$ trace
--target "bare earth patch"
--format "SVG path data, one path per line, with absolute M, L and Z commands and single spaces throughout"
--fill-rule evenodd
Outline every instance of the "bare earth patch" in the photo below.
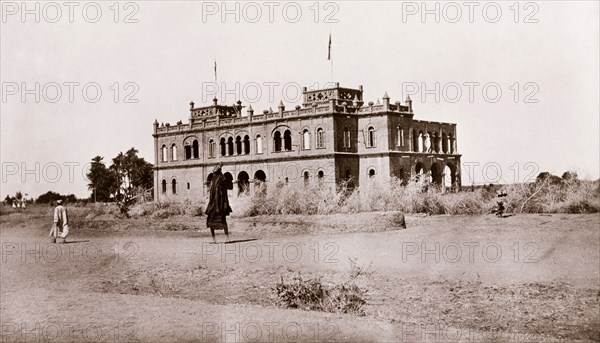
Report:
M 196 231 L 204 217 L 183 216 L 161 220 L 99 218 L 93 226 L 94 219 L 77 218 L 82 225 L 75 225 L 71 243 L 60 247 L 72 254 L 52 255 L 58 245 L 47 244 L 48 218 L 33 209 L 32 213 L 3 216 L 0 234 L 3 247 L 0 302 L 4 341 L 39 341 L 41 336 L 21 336 L 22 324 L 61 322 L 96 323 L 109 327 L 109 323 L 121 323 L 121 342 L 125 336 L 143 341 L 223 341 L 221 325 L 239 325 L 237 341 L 253 341 L 255 337 L 242 329 L 257 321 L 262 327 L 261 341 L 294 341 L 282 330 L 267 335 L 267 323 L 276 322 L 281 329 L 300 321 L 303 330 L 297 341 L 436 341 L 471 342 L 475 340 L 490 342 L 539 341 L 600 342 L 599 238 L 598 217 L 594 215 L 525 215 L 502 219 L 489 216 L 406 216 L 407 230 L 397 227 L 395 217 L 385 213 L 321 216 L 277 216 L 233 219 L 233 237 L 238 243 L 210 245 L 208 230 Z M 365 317 L 286 309 L 275 306 L 274 285 L 283 278 L 290 279 L 299 274 L 306 278 L 319 278 L 326 284 L 334 285 L 348 280 L 353 272 L 350 261 L 355 261 L 362 270 L 354 280 L 366 293 Z M 413 252 L 414 247 L 432 249 L 440 242 L 440 250 L 450 242 L 458 244 L 478 242 L 480 247 L 492 242 L 502 249 L 503 256 L 493 263 L 477 257 L 448 261 L 449 255 L 436 256 Z M 70 341 L 113 341 L 71 331 Z M 41 253 L 20 254 L 21 245 Z M 301 257 L 291 253 L 290 246 L 301 250 Z M 523 250 L 526 243 L 535 244 L 535 250 Z M 256 249 L 263 249 L 261 258 L 256 258 Z M 174 230 L 172 225 L 181 225 L 182 229 Z M 272 247 L 270 259 L 266 247 Z M 533 263 L 523 263 L 527 256 Z

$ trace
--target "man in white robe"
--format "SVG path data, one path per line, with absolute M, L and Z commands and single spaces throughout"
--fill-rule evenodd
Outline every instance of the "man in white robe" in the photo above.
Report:
M 54 210 L 54 216 L 53 227 L 51 233 L 55 238 L 58 234 L 59 229 L 60 231 L 60 237 L 63 241 L 63 243 L 66 243 L 66 238 L 69 234 L 69 230 L 67 210 L 62 204 L 62 200 L 58 200 L 57 205 Z

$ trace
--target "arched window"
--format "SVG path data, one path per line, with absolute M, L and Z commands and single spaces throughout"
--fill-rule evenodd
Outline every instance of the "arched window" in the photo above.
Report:
M 350 148 L 351 146 L 351 133 L 349 129 L 349 128 L 345 127 L 343 133 L 343 147 L 346 148 Z
M 291 132 L 290 130 L 286 130 L 284 133 L 284 149 L 287 151 L 291 151 L 292 149 L 292 141 Z
M 305 129 L 303 132 L 303 137 L 302 135 L 303 141 L 303 149 L 306 150 L 310 149 L 310 134 L 309 130 Z
M 446 154 L 447 152 L 448 154 L 448 145 L 449 147 L 448 141 L 448 137 L 446 133 L 442 133 L 442 152 Z
M 274 151 L 281 151 L 282 146 L 281 141 L 281 133 L 278 131 L 277 130 L 274 134 L 273 140 L 274 146 Z
M 229 137 L 227 141 L 227 154 L 228 156 L 232 156 L 234 153 L 234 142 L 233 137 Z
M 165 179 L 163 179 L 161 183 L 162 187 L 162 193 L 166 193 L 167 189 L 167 183 Z
M 172 179 L 172 193 L 175 194 L 176 194 L 177 190 L 177 186 L 176 186 L 177 184 L 176 179 Z
M 197 140 L 194 140 L 192 144 L 193 156 L 195 159 L 199 158 L 199 144 Z
M 418 141 L 419 140 L 418 135 L 416 132 L 417 131 L 413 129 L 412 132 L 412 150 L 413 152 L 417 152 L 419 151 L 418 146 L 419 146 Z
M 248 155 L 249 153 L 250 155 L 250 140 L 248 135 L 245 135 L 243 141 L 244 154 Z
M 225 188 L 229 190 L 232 190 L 233 188 L 233 177 L 231 173 L 229 172 L 225 172 L 223 175 L 225 182 Z
M 368 174 L 369 178 L 372 179 L 374 178 L 376 173 L 374 169 L 370 168 L 372 169 L 369 169 Z
M 304 185 L 305 187 L 309 185 L 310 179 L 310 175 L 308 171 L 305 171 L 303 174 Z
M 367 142 L 367 147 L 375 147 L 376 142 L 375 139 L 375 131 L 373 127 L 369 127 L 368 129 Z
M 241 171 L 238 175 L 237 179 L 238 187 L 238 194 L 246 193 L 248 192 L 250 188 L 250 184 L 249 180 L 250 178 L 248 173 L 244 171 Z
M 437 153 L 441 152 L 441 148 L 439 142 L 440 144 L 441 140 L 438 132 L 435 132 L 433 136 L 433 140 L 432 147 L 433 152 Z
M 164 162 L 168 161 L 168 151 L 166 145 L 162 145 L 161 152 L 161 161 Z
M 316 147 L 319 148 L 324 148 L 325 146 L 325 141 L 324 132 L 322 128 L 318 128 L 316 132 Z
M 424 138 L 422 132 L 419 132 L 417 139 L 417 152 L 423 152 L 424 142 Z
M 262 154 L 263 152 L 263 138 L 260 136 L 262 135 L 257 135 L 256 138 L 256 153 L 258 154 Z
M 443 179 L 444 187 L 449 190 L 451 190 L 454 183 L 454 176 L 451 169 L 449 165 L 445 165 L 443 171 Z
M 242 153 L 242 140 L 240 136 L 237 136 L 235 140 L 236 152 L 239 155 L 243 154 Z
M 324 183 L 324 173 L 321 169 L 318 173 L 318 180 L 319 186 L 322 186 Z
M 422 180 L 421 179 L 422 175 L 425 174 L 425 168 L 423 164 L 424 163 L 418 162 L 415 167 L 415 177 L 416 181 Z
M 192 158 L 192 148 L 188 141 L 186 142 L 184 146 L 184 157 L 187 161 L 188 160 Z
M 209 156 L 210 158 L 214 158 L 215 156 L 215 147 L 216 149 L 215 143 L 213 139 L 210 139 L 209 142 Z
M 424 152 L 431 152 L 432 147 L 431 142 L 431 134 L 429 133 L 425 133 L 424 140 Z
M 397 129 L 397 146 L 404 146 L 404 131 L 401 126 L 398 126 Z
M 221 156 L 225 156 L 226 154 L 226 142 L 224 137 L 220 139 L 220 154 Z
M 173 161 L 177 161 L 177 148 L 176 144 L 173 143 L 171 147 L 172 162 Z
M 265 172 L 261 170 L 257 170 L 254 175 L 254 178 L 255 182 L 266 182 L 266 174 Z

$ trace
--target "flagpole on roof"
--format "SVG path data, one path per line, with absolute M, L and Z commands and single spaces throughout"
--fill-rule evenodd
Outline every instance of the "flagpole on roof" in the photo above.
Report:
M 214 62 L 214 72 L 215 84 L 217 81 L 217 66 L 216 57 L 215 55 Z
M 214 79 L 215 85 L 217 88 L 217 93 L 219 88 L 217 82 L 218 78 L 217 77 L 217 69 L 216 54 L 214 57 Z M 215 100 L 217 98 L 216 94 L 215 96 Z
M 333 60 L 331 55 L 332 41 L 332 36 L 330 31 L 329 35 L 328 52 L 328 59 L 330 62 L 330 70 L 331 82 L 333 82 L 334 81 L 333 76 Z

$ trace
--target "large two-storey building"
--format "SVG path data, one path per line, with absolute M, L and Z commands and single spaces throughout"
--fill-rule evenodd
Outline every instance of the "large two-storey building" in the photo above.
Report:
M 411 98 L 407 98 L 404 104 L 398 101 L 392 103 L 386 92 L 381 103 L 364 102 L 362 85 L 357 89 L 343 88 L 336 84 L 333 88 L 303 92 L 303 104 L 290 110 L 281 102 L 276 111 L 268 110 L 255 114 L 252 106 L 244 107 L 240 101 L 233 105 L 220 105 L 216 98 L 210 106 L 197 107 L 191 102 L 188 124 L 179 122 L 175 125 L 154 123 L 155 164 L 154 181 L 154 195 L 157 202 L 171 201 L 198 200 L 206 197 L 214 166 L 222 162 L 224 174 L 235 183 L 233 194 L 246 191 L 253 192 L 259 187 L 267 190 L 278 183 L 301 187 L 311 183 L 335 186 L 345 182 L 354 187 L 372 184 L 384 184 L 394 177 L 405 180 L 422 174 L 443 188 L 460 187 L 460 156 L 457 151 L 456 124 L 415 120 Z

